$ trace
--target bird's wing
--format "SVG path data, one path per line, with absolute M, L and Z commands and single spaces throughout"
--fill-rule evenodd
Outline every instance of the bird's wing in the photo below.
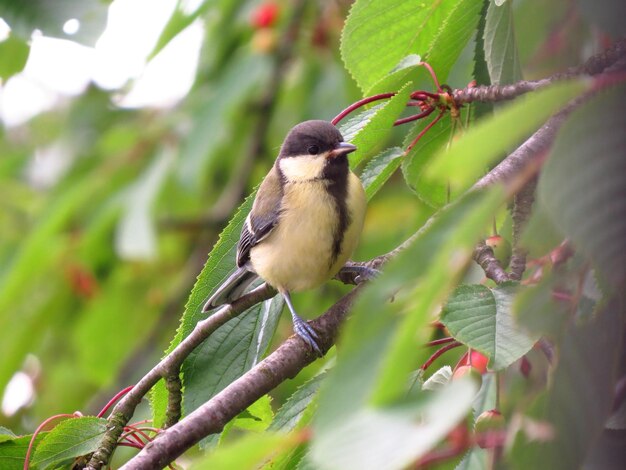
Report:
M 251 211 L 246 220 L 243 226 L 237 249 L 237 266 L 241 267 L 249 260 L 250 254 L 250 250 L 269 235 L 276 224 L 280 214 L 282 195 L 282 189 L 280 183 L 280 177 L 274 167 L 268 174 L 260 186 Z

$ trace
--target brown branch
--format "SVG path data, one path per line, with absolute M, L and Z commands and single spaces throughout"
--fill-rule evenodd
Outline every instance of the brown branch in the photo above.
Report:
M 526 267 L 526 263 L 527 249 L 521 245 L 521 236 L 530 216 L 533 203 L 537 181 L 535 176 L 514 196 L 512 213 L 513 231 L 513 246 L 510 267 L 510 279 L 520 281 Z
M 457 106 L 474 102 L 496 102 L 513 99 L 523 94 L 543 88 L 557 81 L 584 75 L 594 76 L 606 71 L 626 56 L 626 39 L 621 39 L 605 51 L 590 58 L 581 66 L 573 67 L 564 72 L 553 75 L 547 78 L 535 81 L 521 81 L 511 84 L 470 87 L 456 90 L 452 94 L 454 101 Z
M 162 432 L 137 455 L 121 468 L 125 470 L 133 470 L 164 467 L 206 436 L 220 432 L 227 423 L 261 397 L 273 389 L 285 380 L 296 376 L 302 369 L 317 358 L 298 336 L 292 336 L 275 351 L 244 375 L 230 384 L 223 390 L 171 428 Z M 357 286 L 322 315 L 311 323 L 322 340 L 320 345 L 324 355 L 335 341 L 341 324 L 360 288 Z
M 483 241 L 479 242 L 474 251 L 473 256 L 474 261 L 482 268 L 488 278 L 493 280 L 496 284 L 500 284 L 510 280 L 509 275 L 495 256 L 492 248 Z

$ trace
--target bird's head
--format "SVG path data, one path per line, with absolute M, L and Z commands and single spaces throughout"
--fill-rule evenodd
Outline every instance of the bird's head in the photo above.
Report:
M 281 171 L 288 181 L 300 181 L 319 178 L 336 173 L 333 168 L 344 168 L 347 172 L 348 166 L 347 155 L 356 150 L 355 146 L 344 141 L 343 137 L 336 127 L 327 121 L 317 120 L 311 120 L 299 124 L 291 129 L 284 141 L 277 161 Z

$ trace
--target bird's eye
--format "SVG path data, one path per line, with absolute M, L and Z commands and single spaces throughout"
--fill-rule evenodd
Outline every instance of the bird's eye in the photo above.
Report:
M 319 152 L 319 147 L 316 145 L 311 145 L 313 146 L 309 146 L 307 150 L 310 155 L 317 155 Z

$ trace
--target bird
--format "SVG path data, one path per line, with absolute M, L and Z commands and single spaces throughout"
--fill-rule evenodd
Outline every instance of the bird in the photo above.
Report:
M 356 146 L 345 141 L 339 130 L 329 122 L 321 120 L 309 120 L 296 125 L 288 132 L 272 167 L 260 185 L 251 209 L 242 228 L 236 254 L 236 270 L 216 290 L 203 305 L 203 313 L 223 305 L 229 304 L 241 296 L 258 277 L 277 290 L 284 300 L 292 316 L 294 332 L 320 356 L 319 334 L 297 314 L 291 299 L 291 293 L 316 288 L 336 275 L 353 253 L 361 236 L 366 208 L 366 196 L 360 179 L 350 170 L 348 155 L 357 150 Z M 367 271 L 355 266 L 353 270 L 362 275 L 370 275 Z

